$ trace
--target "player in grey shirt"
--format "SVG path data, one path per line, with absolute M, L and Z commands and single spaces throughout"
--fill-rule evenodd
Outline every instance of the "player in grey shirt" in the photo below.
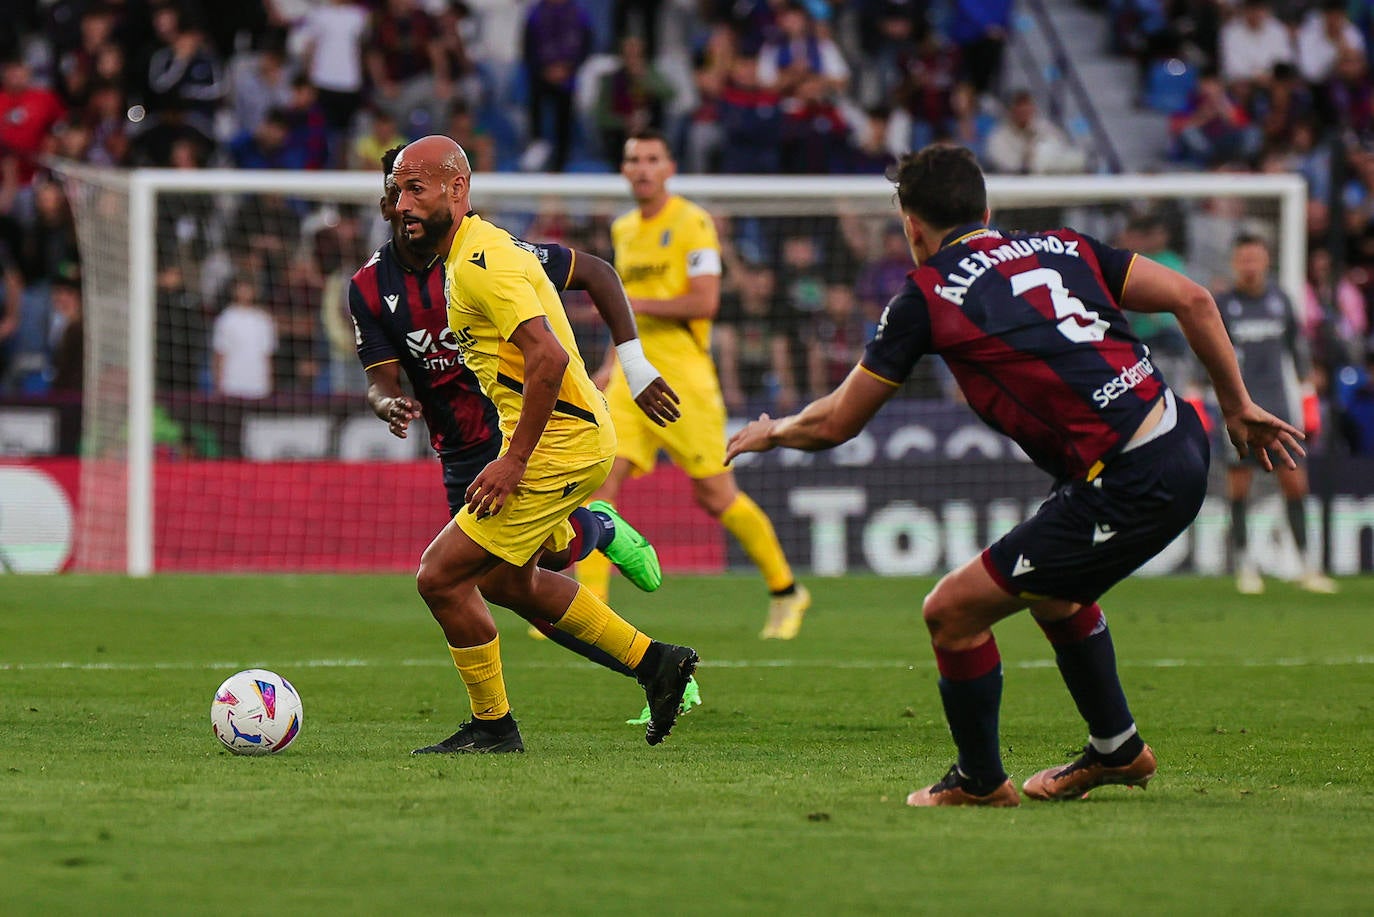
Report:
M 1233 289 L 1218 297 L 1218 306 L 1235 350 L 1245 384 L 1257 402 L 1269 406 L 1275 415 L 1297 426 L 1305 426 L 1309 437 L 1315 436 L 1315 395 L 1310 385 L 1312 367 L 1309 347 L 1297 324 L 1296 314 L 1288 297 L 1269 279 L 1270 257 L 1266 243 L 1260 237 L 1244 235 L 1235 240 L 1232 256 Z M 1247 503 L 1253 476 L 1253 464 L 1228 450 L 1227 492 L 1231 517 L 1231 541 L 1239 591 L 1248 595 L 1262 592 L 1265 585 L 1248 551 Z M 1304 568 L 1296 584 L 1309 592 L 1334 593 L 1337 585 L 1315 566 L 1306 563 L 1307 531 L 1304 501 L 1310 489 L 1306 469 L 1300 458 L 1297 468 L 1275 467 L 1279 485 L 1286 502 L 1286 515 Z

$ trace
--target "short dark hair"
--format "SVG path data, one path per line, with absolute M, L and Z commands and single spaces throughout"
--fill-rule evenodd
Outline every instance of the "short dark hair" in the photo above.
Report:
M 1268 242 L 1262 236 L 1252 233 L 1242 233 L 1234 239 L 1232 247 L 1233 251 L 1237 250 L 1247 245 L 1258 245 L 1264 248 L 1267 252 L 1269 248 Z
M 646 141 L 657 141 L 663 144 L 667 152 L 670 159 L 674 158 L 672 149 L 665 135 L 657 129 L 651 128 L 643 128 L 632 133 L 626 138 L 628 143 L 629 140 Z
M 405 144 L 399 144 L 384 152 L 380 159 L 384 180 L 390 176 L 393 170 L 395 162 L 405 147 Z
M 897 197 L 903 211 L 917 217 L 935 229 L 946 229 L 972 222 L 981 222 L 988 208 L 985 179 L 974 155 L 968 148 L 945 144 L 933 144 L 917 152 L 905 154 L 888 172 L 887 178 L 896 185 Z

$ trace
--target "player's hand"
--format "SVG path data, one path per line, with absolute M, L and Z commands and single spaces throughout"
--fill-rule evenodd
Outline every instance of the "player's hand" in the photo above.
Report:
M 387 404 L 383 412 L 382 419 L 387 421 L 389 430 L 395 436 L 402 439 L 407 438 L 407 429 L 412 421 L 421 417 L 420 405 L 415 400 L 402 395 L 392 397 Z
M 1228 434 L 1240 457 L 1245 457 L 1254 449 L 1265 471 L 1274 471 L 1274 465 L 1269 452 L 1274 452 L 1286 468 L 1297 468 L 1294 456 L 1302 456 L 1307 453 L 1300 442 L 1306 438 L 1302 431 L 1267 412 L 1253 402 L 1225 419 Z
M 465 494 L 467 507 L 479 520 L 499 513 L 507 498 L 513 493 L 526 471 L 527 462 L 507 453 L 487 464 L 469 486 Z
M 774 448 L 771 437 L 776 421 L 766 413 L 762 413 L 757 420 L 751 422 L 732 436 L 728 442 L 725 463 L 730 464 L 734 457 L 747 452 L 765 452 Z
M 635 402 L 647 417 L 661 427 L 678 420 L 681 415 L 678 405 L 679 397 L 660 375 L 635 398 Z

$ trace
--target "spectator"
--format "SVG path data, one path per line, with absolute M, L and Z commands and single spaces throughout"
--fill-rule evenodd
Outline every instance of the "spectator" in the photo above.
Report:
M 859 308 L 854 288 L 849 284 L 833 283 L 826 286 L 824 311 L 806 323 L 802 335 L 806 351 L 809 398 L 819 397 L 837 387 L 859 362 L 870 336 L 871 328 Z
M 1297 34 L 1297 65 L 1304 78 L 1312 83 L 1322 83 L 1333 74 L 1340 54 L 1348 50 L 1364 54 L 1365 44 L 1363 36 L 1347 15 L 1345 0 L 1322 0 L 1320 7 L 1309 12 Z
M 407 133 L 417 136 L 432 133 L 441 122 L 443 113 L 454 94 L 449 56 L 445 45 L 440 39 L 438 22 L 412 0 L 385 0 L 384 8 L 374 13 L 366 56 L 367 68 L 371 80 L 373 105 L 387 111 Z
M 327 349 L 322 332 L 321 302 L 324 280 L 317 262 L 311 254 L 302 253 L 291 258 L 283 275 L 269 290 L 268 301 L 277 334 L 277 346 L 274 362 L 274 392 L 317 393 L 323 380 L 322 367 L 322 349 Z
M 796 93 L 809 77 L 819 77 L 823 94 L 844 93 L 850 77 L 849 67 L 835 42 L 819 34 L 805 6 L 795 0 L 789 0 L 780 7 L 777 20 L 778 32 L 776 37 L 765 42 L 758 55 L 758 79 L 761 86 L 786 96 Z
M 944 40 L 935 30 L 931 30 L 902 59 L 903 78 L 895 93 L 895 100 L 925 129 L 926 139 L 940 132 L 955 114 L 953 95 L 957 87 L 971 85 L 961 80 L 961 63 L 957 47 Z
M 56 63 L 57 89 L 67 107 L 79 109 L 86 105 L 92 88 L 98 77 L 96 70 L 101 49 L 115 43 L 115 21 L 113 9 L 97 6 L 86 10 L 82 13 L 79 22 L 80 40 L 77 46 L 58 52 Z
M 642 40 L 644 57 L 651 62 L 656 59 L 659 50 L 658 43 L 661 0 L 615 0 L 612 15 L 613 34 L 617 44 L 622 44 L 626 37 L 636 35 Z M 631 31 L 630 21 L 633 17 L 637 22 L 637 26 Z
M 715 326 L 714 337 L 722 394 L 728 411 L 737 416 L 754 411 L 751 402 L 761 398 L 767 402 L 769 410 L 789 411 L 797 402 L 798 396 L 790 363 L 790 331 L 796 320 L 778 298 L 774 271 L 762 264 L 746 264 L 735 285 L 722 296 L 719 322 Z
M 985 163 L 992 172 L 1027 175 L 1081 172 L 1086 166 L 1086 154 L 1073 144 L 1065 133 L 1039 114 L 1035 100 L 1028 91 L 1019 91 L 1012 99 L 1005 119 L 992 130 L 986 142 Z
M 299 22 L 292 36 L 292 44 L 305 63 L 302 68 L 319 91 L 319 101 L 324 110 L 331 134 L 347 136 L 354 114 L 360 106 L 364 81 L 362 58 L 362 43 L 368 27 L 368 13 L 362 4 L 351 0 L 326 0 L 323 4 L 311 7 Z
M 91 132 L 91 140 L 87 155 L 88 162 L 106 166 L 125 165 L 130 149 L 130 124 L 123 94 L 118 84 L 102 81 L 93 86 L 84 118 Z
M 1291 36 L 1288 29 L 1272 14 L 1268 0 L 1243 0 L 1239 13 L 1231 18 L 1221 29 L 1219 42 L 1220 76 L 1227 84 L 1246 84 L 1266 81 L 1277 63 L 1293 63 L 1294 58 Z
M 719 171 L 722 137 L 721 114 L 721 97 L 730 78 L 735 56 L 734 33 L 727 27 L 717 26 L 712 29 L 694 61 L 693 79 L 698 101 L 687 126 L 684 171 L 700 173 Z
M 71 270 L 54 279 L 52 290 L 53 320 L 51 335 L 51 359 L 52 375 L 50 390 L 55 393 L 80 395 L 84 385 L 84 340 L 81 279 L 77 272 Z
M 814 238 L 809 235 L 788 235 L 783 240 L 780 254 L 782 282 L 781 289 L 783 301 L 796 316 L 815 316 L 824 308 L 825 272 L 820 249 Z
M 16 259 L 10 251 L 7 243 L 0 239 L 0 386 L 4 385 L 9 375 L 10 363 L 16 335 L 19 329 L 24 285 L 23 276 Z
M 911 269 L 911 258 L 906 238 L 900 225 L 888 224 L 882 232 L 881 247 L 877 257 L 864 263 L 859 269 L 854 288 L 860 310 L 867 321 L 874 324 L 895 290 L 900 289 L 905 278 Z
M 825 174 L 845 168 L 848 149 L 846 142 L 850 129 L 844 117 L 827 93 L 824 80 L 819 74 L 807 74 L 796 86 L 794 93 L 780 102 L 783 117 L 782 130 L 782 171 L 791 174 Z
M 188 142 L 203 150 L 214 150 L 215 145 L 208 135 L 188 118 L 178 102 L 164 104 L 150 127 L 132 136 L 128 157 L 130 164 L 165 167 L 171 164 L 173 152 L 180 143 Z
M 309 152 L 302 146 L 292 144 L 292 129 L 290 119 L 286 112 L 280 109 L 274 109 L 268 113 L 255 132 L 240 134 L 230 145 L 230 153 L 237 168 L 248 169 L 306 169 Z
M 1011 30 L 1012 0 L 953 0 L 946 32 L 949 38 L 959 47 L 965 76 L 978 95 L 994 92 L 999 84 L 1005 47 Z
M 80 259 L 75 223 L 71 209 L 60 185 L 53 181 L 39 181 L 33 187 L 35 217 L 23 235 L 17 254 L 28 284 L 50 282 L 62 272 L 79 263 Z
M 665 108 L 673 96 L 673 88 L 653 67 L 646 55 L 644 41 L 635 35 L 628 35 L 621 41 L 621 65 L 615 70 L 602 76 L 596 104 L 596 121 L 600 131 L 603 155 L 612 167 L 618 170 L 626 137 L 636 132 L 650 128 L 662 130 Z
M 306 76 L 300 76 L 293 80 L 289 104 L 282 111 L 289 125 L 288 147 L 300 151 L 306 169 L 316 170 L 324 168 L 333 162 L 327 118 L 322 106 L 318 103 L 318 91 Z M 344 158 L 341 154 L 337 158 L 341 166 Z
M 1175 154 L 1178 158 L 1201 167 L 1210 167 L 1224 163 L 1246 160 L 1258 150 L 1259 133 L 1250 123 L 1245 112 L 1232 97 L 1217 75 L 1207 74 L 1201 78 L 1189 109 L 1172 119 L 1171 130 L 1175 139 Z
M 191 122 L 208 134 L 212 129 L 216 111 L 226 92 L 218 57 L 197 25 L 184 22 L 176 7 L 166 6 L 155 12 L 155 22 L 165 44 L 154 52 L 149 62 L 148 84 L 155 103 L 170 100 L 176 102 Z
M 1368 77 L 1368 67 L 1364 54 L 1352 49 L 1341 51 L 1334 74 L 1324 87 L 1323 110 L 1328 124 L 1336 124 L 1348 130 L 1353 136 L 1365 139 L 1374 138 L 1374 90 Z
M 858 7 L 860 57 L 858 63 L 860 100 L 870 105 L 891 104 L 906 76 L 906 62 L 916 55 L 917 38 L 927 29 L 925 21 L 925 4 L 916 0 L 860 0 Z
M 276 45 L 268 45 L 251 58 L 231 70 L 231 96 L 235 127 L 238 131 L 252 133 L 271 109 L 289 105 L 292 91 L 292 70 L 287 64 L 284 50 Z
M 1271 79 L 1266 84 L 1256 87 L 1249 97 L 1248 114 L 1257 125 L 1264 141 L 1281 144 L 1290 140 L 1297 124 L 1313 115 L 1316 103 L 1311 90 L 1291 64 L 1281 63 L 1275 65 Z
M 485 171 L 494 170 L 497 165 L 496 145 L 491 135 L 474 117 L 470 107 L 466 101 L 460 98 L 455 98 L 449 109 L 445 133 L 459 143 L 467 154 L 471 168 L 475 171 Z
M 1362 343 L 1369 331 L 1369 318 L 1364 295 L 1355 284 L 1347 271 L 1334 280 L 1331 253 L 1327 247 L 1316 246 L 1309 253 L 1301 328 L 1314 350 L 1327 365 L 1342 365 L 1357 362 L 1363 349 Z
M 733 61 L 730 77 L 720 95 L 719 110 L 721 132 L 720 167 L 726 174 L 765 174 L 778 172 L 781 166 L 780 134 L 782 119 L 778 94 L 759 85 L 757 74 L 757 60 L 752 55 L 741 53 Z
M 184 259 L 173 259 L 160 265 L 155 280 L 156 352 L 156 389 L 160 394 L 197 391 L 202 388 L 202 376 L 209 368 L 206 362 L 209 325 L 201 300 L 188 287 L 186 275 L 179 263 Z
M 832 162 L 833 170 L 861 174 L 881 174 L 896 162 L 897 157 L 911 149 L 912 121 L 904 110 L 895 111 L 885 106 L 874 106 L 864 112 L 862 120 L 851 129 L 850 142 L 847 151 Z
M 0 64 L 0 165 L 11 159 L 18 186 L 26 187 L 32 183 L 35 172 L 35 158 L 41 150 L 50 131 L 65 116 L 65 110 L 57 95 L 51 91 L 33 84 L 30 68 L 22 57 L 13 57 Z
M 384 154 L 392 148 L 409 142 L 408 138 L 398 132 L 395 118 L 384 110 L 374 110 L 371 115 L 367 132 L 359 136 L 353 146 L 350 167 L 356 170 L 375 170 L 380 163 Z M 473 167 L 475 171 L 479 167 L 474 163 Z
M 536 0 L 526 19 L 523 34 L 523 58 L 529 81 L 529 133 L 537 145 L 530 153 L 527 164 L 540 164 L 555 172 L 564 171 L 571 152 L 572 140 L 573 92 L 576 73 L 593 50 L 594 38 L 590 16 L 577 0 Z M 552 142 L 546 117 L 552 117 Z
M 230 301 L 215 319 L 212 328 L 212 375 L 215 393 L 223 396 L 247 399 L 262 399 L 272 394 L 272 359 L 278 347 L 277 331 L 271 315 L 258 302 L 253 281 L 242 277 L 234 282 Z

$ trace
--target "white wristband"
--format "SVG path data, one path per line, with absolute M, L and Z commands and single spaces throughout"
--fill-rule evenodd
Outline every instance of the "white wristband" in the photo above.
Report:
M 656 379 L 661 375 L 644 355 L 641 341 L 635 338 L 615 346 L 623 372 L 633 396 L 637 397 Z

